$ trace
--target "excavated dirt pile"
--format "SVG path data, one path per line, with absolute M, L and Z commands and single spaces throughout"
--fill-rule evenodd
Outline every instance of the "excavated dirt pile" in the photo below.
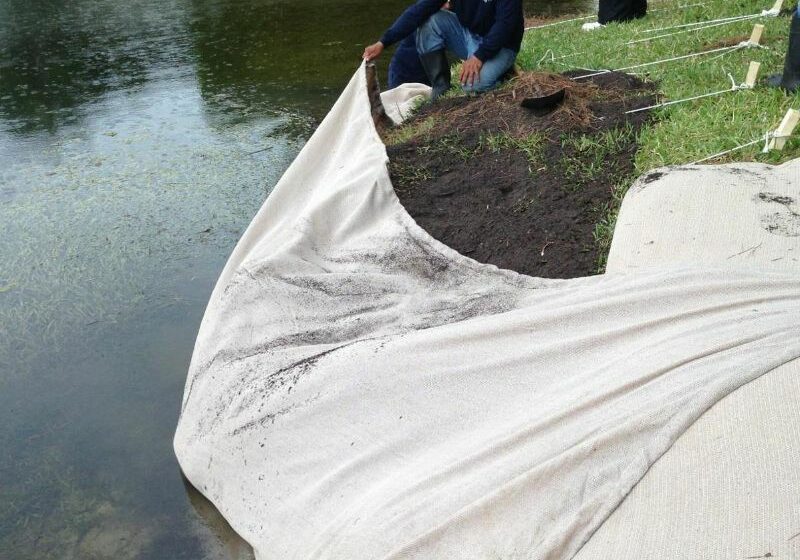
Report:
M 383 132 L 390 161 L 390 172 L 397 195 L 412 217 L 434 237 L 472 259 L 535 276 L 569 278 L 595 273 L 602 264 L 604 250 L 595 237 L 602 237 L 603 222 L 615 200 L 632 181 L 638 131 L 650 116 L 649 110 L 626 115 L 626 111 L 656 103 L 655 86 L 628 75 L 613 73 L 576 81 L 563 74 L 527 73 L 518 76 L 500 90 L 480 96 L 448 98 L 424 105 L 402 126 Z M 566 93 L 562 104 L 548 109 L 530 109 L 520 106 L 523 99 L 550 93 L 563 87 Z

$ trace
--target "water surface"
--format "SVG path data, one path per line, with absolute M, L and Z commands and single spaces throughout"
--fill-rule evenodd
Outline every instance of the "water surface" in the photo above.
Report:
M 255 212 L 357 67 L 364 45 L 372 42 L 410 0 L 104 0 L 0 0 L 0 415 L 0 559 L 161 559 L 246 558 L 249 551 L 229 534 L 214 507 L 184 484 L 170 447 L 192 347 L 206 301 L 229 252 Z M 548 15 L 579 10 L 589 2 L 526 2 L 528 12 Z

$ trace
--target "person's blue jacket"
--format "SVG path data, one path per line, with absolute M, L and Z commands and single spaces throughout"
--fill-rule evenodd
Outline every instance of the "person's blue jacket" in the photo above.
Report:
M 482 37 L 482 43 L 474 55 L 483 62 L 493 58 L 503 47 L 519 52 L 524 30 L 524 18 L 521 0 L 450 0 L 450 10 L 456 13 L 462 25 L 474 33 Z M 444 3 L 442 0 L 418 0 L 415 4 L 409 7 L 382 36 L 380 40 L 387 47 L 405 38 L 414 31 L 441 8 Z

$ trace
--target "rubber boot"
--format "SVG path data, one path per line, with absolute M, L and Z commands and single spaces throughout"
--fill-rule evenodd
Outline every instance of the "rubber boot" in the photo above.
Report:
M 767 84 L 772 87 L 780 87 L 791 93 L 795 92 L 800 84 L 800 18 L 795 10 L 792 17 L 790 29 L 789 43 L 787 51 L 782 75 L 777 74 L 769 77 L 767 80 Z
M 450 89 L 451 79 L 450 67 L 445 50 L 440 50 L 418 55 L 432 88 L 431 100 L 434 100 Z

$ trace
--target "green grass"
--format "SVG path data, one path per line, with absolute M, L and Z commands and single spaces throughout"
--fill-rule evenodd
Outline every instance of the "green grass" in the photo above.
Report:
M 384 140 L 387 145 L 397 145 L 408 141 L 416 137 L 428 136 L 431 131 L 435 128 L 437 121 L 436 116 L 430 116 L 420 120 L 415 120 L 404 126 L 391 128 L 386 131 Z
M 729 72 L 739 84 L 743 81 L 750 61 L 761 62 L 760 78 L 781 71 L 788 38 L 789 17 L 762 18 L 686 33 L 629 46 L 626 42 L 647 37 L 643 30 L 731 16 L 753 14 L 771 7 L 771 0 L 706 1 L 705 5 L 680 10 L 658 11 L 654 9 L 680 5 L 678 0 L 669 0 L 651 4 L 651 14 L 641 20 L 623 24 L 612 24 L 593 32 L 582 32 L 578 22 L 527 31 L 517 63 L 527 70 L 543 69 L 558 72 L 580 68 L 615 69 L 716 48 L 721 41 L 742 39 L 749 36 L 755 23 L 766 25 L 761 43 L 769 49 L 743 49 L 727 53 L 718 58 L 709 55 L 642 68 L 639 75 L 656 82 L 665 102 L 730 88 Z M 776 128 L 787 109 L 800 106 L 795 96 L 761 86 L 751 90 L 734 92 L 656 110 L 657 120 L 642 131 L 635 169 L 640 174 L 659 166 L 689 163 L 753 140 Z M 761 153 L 758 145 L 731 153 L 712 162 L 745 161 L 779 162 L 800 156 L 800 140 L 791 139 L 783 152 Z M 680 0 L 680 4 L 691 4 L 690 0 Z M 556 59 L 550 61 L 549 50 Z
M 449 134 L 439 138 L 430 145 L 420 146 L 417 149 L 418 153 L 423 154 L 442 154 L 446 153 L 454 155 L 463 161 L 466 161 L 473 157 L 478 150 L 480 150 L 480 145 L 477 146 L 465 144 L 460 136 L 456 134 Z
M 790 20 L 789 15 L 753 19 L 679 34 L 629 46 L 627 42 L 683 30 L 677 29 L 649 34 L 645 30 L 734 16 L 755 14 L 772 7 L 772 0 L 705 0 L 704 5 L 680 9 L 668 9 L 681 5 L 696 4 L 697 0 L 663 0 L 650 3 L 650 14 L 643 19 L 622 24 L 612 24 L 592 32 L 582 32 L 580 21 L 527 31 L 517 61 L 523 70 L 560 72 L 583 69 L 618 69 L 736 44 L 749 37 L 756 22 L 766 26 L 760 43 L 767 48 L 746 48 L 654 65 L 628 71 L 655 83 L 662 101 L 671 101 L 731 88 L 730 74 L 738 84 L 744 82 L 750 61 L 761 62 L 759 82 L 754 89 L 736 91 L 653 110 L 654 119 L 644 125 L 635 138 L 631 128 L 612 129 L 601 136 L 574 134 L 562 136 L 563 155 L 561 165 L 570 188 L 578 188 L 597 177 L 601 170 L 608 174 L 609 154 L 628 147 L 634 139 L 638 144 L 633 173 L 618 171 L 610 204 L 597 209 L 598 220 L 593 236 L 600 253 L 596 271 L 603 272 L 622 198 L 637 177 L 661 166 L 687 164 L 764 137 L 765 132 L 775 130 L 789 108 L 800 108 L 800 98 L 760 84 L 768 74 L 781 72 L 787 45 Z M 743 161 L 778 163 L 800 156 L 800 133 L 789 139 L 783 151 L 762 154 L 760 143 L 714 159 L 709 164 Z M 524 140 L 503 134 L 483 138 L 481 144 L 489 149 L 513 148 L 525 152 L 534 170 L 547 141 L 537 133 Z M 404 139 L 428 133 L 433 124 L 423 121 L 412 130 L 399 129 Z M 519 212 L 535 208 L 538 201 L 531 199 L 520 206 Z
M 539 133 L 533 133 L 524 138 L 517 138 L 505 133 L 489 135 L 482 140 L 488 149 L 496 153 L 502 149 L 515 149 L 524 153 L 531 165 L 539 165 L 543 160 L 543 153 L 545 149 L 545 139 L 543 135 Z
M 729 73 L 737 83 L 743 83 L 750 61 L 761 62 L 759 82 L 767 75 L 781 72 L 788 39 L 790 17 L 761 18 L 685 33 L 628 46 L 627 42 L 654 35 L 668 34 L 681 29 L 645 34 L 644 30 L 732 16 L 753 14 L 772 7 L 772 0 L 706 0 L 704 5 L 685 9 L 653 11 L 657 9 L 697 3 L 689 0 L 668 0 L 651 4 L 650 14 L 641 20 L 622 24 L 612 24 L 590 33 L 580 30 L 582 21 L 527 31 L 517 63 L 525 70 L 546 70 L 558 72 L 583 68 L 598 69 L 617 69 L 716 48 L 723 42 L 737 43 L 749 37 L 756 22 L 766 25 L 761 42 L 765 49 L 743 49 L 660 64 L 629 71 L 656 83 L 664 102 L 730 88 Z M 600 255 L 597 265 L 598 272 L 604 271 L 621 199 L 637 176 L 664 165 L 686 164 L 758 139 L 776 128 L 788 108 L 800 108 L 798 97 L 759 84 L 753 89 L 728 93 L 654 110 L 655 118 L 639 132 L 634 176 L 621 177 L 614 189 L 612 203 L 597 212 L 601 217 L 595 227 L 594 236 Z M 581 159 L 565 157 L 565 169 L 577 181 L 590 179 L 619 138 L 607 137 L 603 143 L 584 136 L 562 138 L 563 146 L 581 154 Z M 783 151 L 761 154 L 761 143 L 739 150 L 706 163 L 745 161 L 779 163 L 800 156 L 800 138 L 790 138 Z
M 610 157 L 615 153 L 626 148 L 634 139 L 634 132 L 632 127 L 626 126 L 609 130 L 597 137 L 580 134 L 563 136 L 561 142 L 562 147 L 566 153 L 573 153 L 574 156 L 565 155 L 562 159 L 565 171 L 565 177 L 571 181 L 577 189 L 583 183 L 594 180 L 602 173 L 607 173 Z

